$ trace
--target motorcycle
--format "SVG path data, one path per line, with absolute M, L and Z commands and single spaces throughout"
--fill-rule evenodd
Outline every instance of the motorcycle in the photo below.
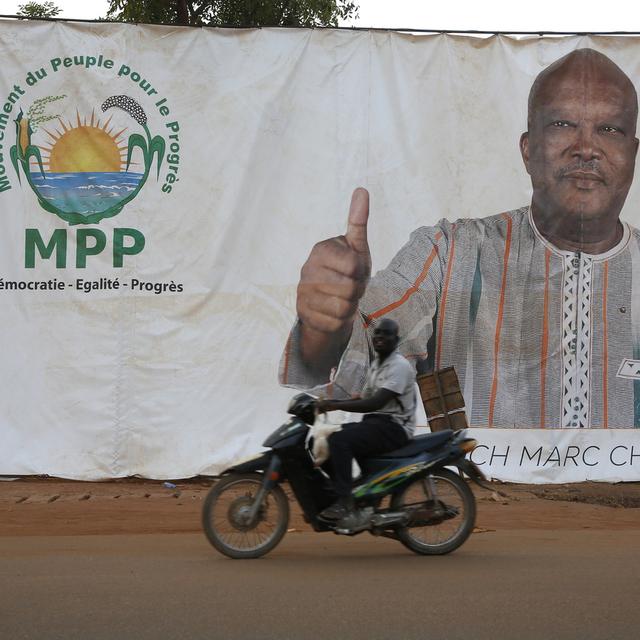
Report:
M 350 536 L 365 532 L 398 540 L 414 553 L 425 555 L 440 555 L 452 552 L 464 543 L 473 529 L 476 513 L 475 497 L 461 473 L 482 486 L 483 474 L 466 456 L 478 443 L 460 431 L 446 430 L 418 436 L 398 450 L 358 461 L 362 475 L 355 479 L 352 494 L 357 509 L 340 521 L 323 520 L 319 513 L 336 500 L 328 473 L 315 465 L 309 433 L 316 417 L 314 398 L 306 394 L 299 394 L 292 399 L 287 411 L 293 416 L 266 439 L 263 446 L 268 449 L 225 470 L 205 499 L 202 516 L 205 535 L 216 550 L 231 558 L 259 558 L 274 549 L 286 533 L 289 519 L 289 501 L 281 485 L 286 480 L 301 507 L 305 521 L 317 532 L 329 531 Z M 447 467 L 458 468 L 456 474 Z

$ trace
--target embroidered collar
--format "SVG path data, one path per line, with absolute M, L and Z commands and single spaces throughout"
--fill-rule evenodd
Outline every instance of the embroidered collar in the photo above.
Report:
M 604 253 L 596 254 L 590 254 L 586 252 L 580 252 L 581 255 L 594 261 L 604 261 L 609 259 L 620 253 L 627 247 L 631 234 L 629 226 L 626 222 L 621 221 L 623 228 L 623 235 L 621 240 L 613 247 Z M 554 253 L 565 258 L 574 256 L 578 251 L 562 250 L 558 248 L 545 238 L 540 232 L 535 224 L 530 205 L 527 214 L 529 223 L 536 237 L 548 248 Z

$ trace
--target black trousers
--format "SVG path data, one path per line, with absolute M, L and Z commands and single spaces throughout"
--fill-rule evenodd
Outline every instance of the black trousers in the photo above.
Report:
M 335 491 L 339 497 L 346 497 L 351 494 L 352 486 L 352 463 L 354 458 L 359 461 L 364 458 L 392 451 L 406 445 L 409 439 L 403 427 L 398 424 L 385 415 L 381 414 L 366 414 L 360 422 L 342 424 L 342 429 L 331 434 L 328 439 Z

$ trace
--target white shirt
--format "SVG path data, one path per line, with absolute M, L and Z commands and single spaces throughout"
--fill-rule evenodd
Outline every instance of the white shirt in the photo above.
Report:
M 392 419 L 404 428 L 409 438 L 413 436 L 415 425 L 416 396 L 415 389 L 415 375 L 413 367 L 396 349 L 381 364 L 379 356 L 375 359 L 368 371 L 362 394 L 362 398 L 371 398 L 379 389 L 386 389 L 398 394 L 380 409 L 372 413 L 389 415 Z

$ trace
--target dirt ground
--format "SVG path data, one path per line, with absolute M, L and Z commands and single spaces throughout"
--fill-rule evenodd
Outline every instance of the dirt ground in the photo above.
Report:
M 177 488 L 168 487 L 161 481 L 130 479 L 102 482 L 83 482 L 46 478 L 28 478 L 0 482 L 0 536 L 71 535 L 172 533 L 201 532 L 200 515 L 202 503 L 214 480 L 209 478 L 199 478 L 174 482 Z M 572 485 L 525 485 L 494 483 L 490 491 L 473 486 L 479 504 L 476 533 L 515 529 L 567 530 L 593 529 L 620 530 L 640 529 L 640 483 L 609 484 L 597 483 L 583 483 Z M 291 506 L 290 531 L 308 531 L 297 505 L 289 493 Z

